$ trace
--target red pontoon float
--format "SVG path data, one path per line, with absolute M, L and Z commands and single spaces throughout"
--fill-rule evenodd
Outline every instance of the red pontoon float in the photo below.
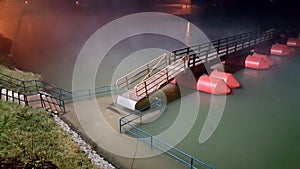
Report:
M 210 75 L 210 77 L 221 79 L 226 83 L 228 87 L 233 88 L 239 88 L 240 86 L 240 84 L 232 74 L 230 73 L 223 72 L 215 70 L 216 71 L 213 71 Z
M 259 69 L 267 69 L 271 66 L 263 59 L 258 57 L 251 56 L 248 56 L 245 61 L 245 66 L 246 68 Z
M 230 94 L 231 90 L 226 84 L 224 81 L 224 80 L 212 77 L 206 76 L 208 75 L 204 75 L 200 77 L 197 82 L 197 90 L 208 93 L 213 94 Z
M 269 66 L 275 65 L 274 64 L 274 62 L 266 55 L 254 53 L 252 56 L 253 57 L 259 58 L 266 62 Z
M 300 46 L 300 39 L 298 38 L 289 38 L 287 42 L 287 46 L 291 46 L 298 47 Z
M 271 50 L 271 54 L 276 55 L 290 55 L 292 53 L 291 49 L 289 49 L 287 45 L 279 44 L 274 44 L 273 46 L 272 44 Z

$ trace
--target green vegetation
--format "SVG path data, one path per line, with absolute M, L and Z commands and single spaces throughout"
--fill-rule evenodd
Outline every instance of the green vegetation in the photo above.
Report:
M 43 86 L 37 81 L 41 81 L 42 79 L 40 75 L 32 73 L 33 72 L 26 72 L 16 69 L 12 70 L 5 66 L 0 64 L 0 85 L 2 85 L 2 86 L 13 90 L 18 92 L 25 93 L 31 93 L 36 91 L 35 85 L 36 86 Z
M 13 70 L 8 68 L 8 67 L 5 66 L 0 64 L 0 72 L 7 75 L 15 78 L 16 79 L 25 80 L 23 81 L 36 80 L 40 80 L 42 79 L 40 75 L 32 73 L 33 72 L 25 72 L 17 69 L 13 69 Z
M 45 160 L 52 162 L 54 164 L 59 168 L 68 168 L 73 169 L 82 168 L 97 168 L 88 160 L 83 151 L 81 151 L 79 146 L 72 140 L 71 136 L 67 135 L 56 123 L 49 113 L 42 109 L 36 109 L 29 107 L 23 107 L 16 104 L 0 101 L 0 157 L 8 159 L 11 158 L 15 158 L 21 160 L 24 164 L 32 163 L 32 159 Z

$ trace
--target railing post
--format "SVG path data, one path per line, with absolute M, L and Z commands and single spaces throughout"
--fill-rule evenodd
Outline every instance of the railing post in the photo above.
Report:
M 28 100 L 27 95 L 24 94 L 24 101 L 26 106 L 29 106 L 29 104 Z
M 37 80 L 34 80 L 35 84 L 36 91 L 38 92 L 39 90 L 38 84 Z
M 121 125 L 122 121 L 122 118 L 120 118 L 119 121 L 119 132 L 122 133 L 122 123 Z
M 192 61 L 193 62 L 192 65 L 193 69 L 196 65 L 195 66 L 196 62 L 196 55 L 195 53 Z
M 14 103 L 15 98 L 14 95 L 14 90 L 11 90 L 12 94 L 11 98 L 12 96 L 12 102 Z
M 89 97 L 90 100 L 91 98 L 91 94 L 90 89 L 88 89 Z
M 186 62 L 188 59 L 187 55 L 186 57 L 183 58 L 184 63 L 183 61 L 184 67 L 184 72 L 186 72 L 187 67 L 186 66 Z
M 148 72 L 147 73 L 151 72 L 150 71 L 150 67 L 148 63 L 147 65 L 147 70 Z M 126 77 L 127 77 L 127 76 L 126 75 Z
M 220 39 L 218 40 L 217 49 L 217 56 L 218 54 L 219 55 L 220 47 Z M 218 56 L 218 57 L 219 57 L 219 56 Z
M 61 102 L 61 104 L 63 108 L 63 113 L 65 113 L 66 112 L 64 100 L 60 100 Z
M 125 77 L 127 89 L 130 90 L 128 80 L 127 76 Z
M 46 107 L 44 105 L 44 101 L 42 97 L 42 94 L 41 93 L 37 93 L 40 95 L 40 100 L 42 108 Z
M 62 89 L 59 88 L 59 99 L 61 99 L 62 93 Z
M 20 93 L 18 93 L 18 104 L 21 105 Z
M 6 99 L 4 100 L 8 101 L 8 89 L 6 89 Z
M 23 89 L 25 94 L 26 92 L 26 88 L 25 83 L 26 82 L 22 81 L 22 83 Z
M 193 168 L 193 163 L 194 159 L 192 157 L 191 159 L 191 163 L 190 161 L 191 168 Z
M 146 96 L 147 97 L 148 97 L 148 93 L 146 81 L 144 81 L 144 85 Z
M 153 136 L 151 134 L 150 138 L 151 142 L 150 140 L 151 144 L 151 150 L 153 147 Z
M 228 51 L 229 47 L 228 42 L 228 38 L 226 38 L 226 55 L 228 55 Z
M 2 100 L 2 86 L 0 84 L 0 100 Z
M 167 77 L 167 83 L 169 80 L 169 72 L 167 67 L 166 70 L 166 77 L 167 75 L 166 79 Z

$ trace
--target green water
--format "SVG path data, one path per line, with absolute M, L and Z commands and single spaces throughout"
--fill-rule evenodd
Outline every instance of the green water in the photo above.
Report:
M 219 169 L 230 169 L 235 168 L 240 169 L 269 168 L 276 169 L 299 168 L 300 150 L 300 115 L 299 100 L 300 92 L 299 88 L 300 84 L 300 80 L 299 76 L 300 72 L 300 54 L 286 57 L 271 57 L 276 64 L 267 70 L 258 70 L 242 69 L 234 74 L 237 79 L 243 86 L 239 89 L 234 89 L 232 94 L 226 97 L 226 103 L 223 115 L 218 127 L 212 136 L 203 144 L 198 143 L 198 138 L 209 110 L 211 96 L 208 94 L 200 93 L 200 109 L 194 126 L 182 142 L 176 146 L 189 154 Z M 168 104 L 167 110 L 159 119 L 154 122 L 142 125 L 141 128 L 155 135 L 167 129 L 173 123 L 177 116 L 180 105 L 180 100 Z M 141 168 L 169 168 L 163 164 L 156 167 L 154 164 L 149 166 L 144 162 L 145 165 Z M 171 161 L 166 160 L 165 165 L 167 165 Z M 166 158 L 162 154 L 159 158 Z M 184 166 L 178 166 L 179 169 Z

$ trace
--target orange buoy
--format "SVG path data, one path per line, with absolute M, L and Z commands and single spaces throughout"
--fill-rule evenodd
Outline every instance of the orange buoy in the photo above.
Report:
M 175 78 L 169 83 L 176 85 L 177 84 L 177 80 Z
M 300 39 L 298 38 L 289 38 L 287 42 L 287 46 L 292 46 L 299 47 L 300 45 Z
M 245 61 L 245 66 L 246 68 L 259 69 L 267 69 L 271 66 L 269 64 L 265 62 L 262 58 L 250 56 L 248 56 Z
M 252 56 L 253 57 L 261 58 L 263 60 L 270 66 L 274 65 L 274 62 L 266 55 L 254 53 Z
M 290 55 L 292 51 L 289 49 L 287 45 L 279 44 L 274 44 L 273 46 L 272 44 L 271 50 L 271 54 L 276 55 Z
M 240 86 L 240 84 L 232 74 L 230 73 L 223 72 L 215 70 L 216 71 L 213 71 L 210 75 L 210 77 L 212 77 L 216 78 L 221 79 L 226 83 L 228 87 L 233 88 L 239 88 Z
M 228 94 L 232 91 L 231 90 L 226 84 L 224 81 L 224 80 L 212 77 L 210 77 L 206 75 L 204 75 L 199 78 L 197 82 L 197 90 L 208 93 L 213 94 Z

